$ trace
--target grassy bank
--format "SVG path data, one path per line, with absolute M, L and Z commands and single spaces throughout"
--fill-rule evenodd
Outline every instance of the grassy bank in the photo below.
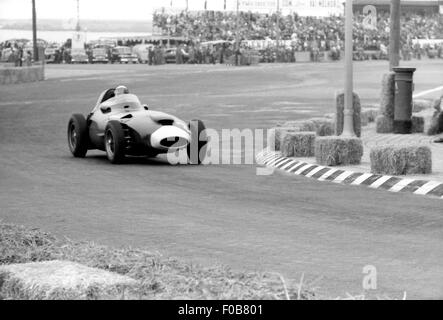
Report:
M 274 299 L 316 299 L 315 294 L 301 283 L 284 279 L 279 274 L 267 273 L 235 272 L 224 266 L 214 266 L 206 267 L 167 257 L 144 249 L 128 248 L 117 249 L 89 242 L 78 242 L 67 239 L 61 239 L 38 229 L 32 229 L 21 226 L 0 223 L 0 265 L 7 264 L 32 262 L 52 260 L 68 260 L 78 262 L 91 267 L 99 268 L 131 277 L 137 280 L 139 284 L 124 295 L 105 298 L 126 299 Z M 8 299 L 8 293 L 2 293 L 0 289 L 0 299 Z M 97 296 L 91 296 L 91 298 L 104 298 Z

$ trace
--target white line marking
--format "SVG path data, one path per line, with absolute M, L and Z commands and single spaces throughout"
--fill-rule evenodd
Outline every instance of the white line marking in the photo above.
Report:
M 318 167 L 309 172 L 306 176 L 306 177 L 310 177 L 314 175 L 316 173 L 325 168 L 327 167 L 321 166 Z
M 392 177 L 390 176 L 383 176 L 381 177 L 372 183 L 369 187 L 373 188 L 377 188 L 381 186 L 384 183 Z
M 264 162 L 267 166 L 272 166 L 272 164 L 276 162 L 276 160 L 277 162 L 279 158 L 275 158 L 273 157 L 269 159 Z
M 414 181 L 416 180 L 414 179 L 403 179 L 389 189 L 389 191 L 395 192 L 399 192 L 400 191 L 409 184 Z
M 268 164 L 270 166 L 274 166 L 278 161 L 282 159 L 281 157 L 277 157 L 277 159 L 275 159 L 271 160 Z
M 282 158 L 274 164 L 275 167 L 279 167 L 277 166 L 279 165 L 288 160 L 289 159 L 283 158 Z
M 265 163 L 277 158 L 278 156 L 273 154 L 271 155 L 270 155 L 264 158 L 264 161 Z
M 307 164 L 303 166 L 296 171 L 295 170 L 294 174 L 298 175 L 305 170 L 315 165 L 313 164 Z
M 263 161 L 266 161 L 272 158 L 272 157 L 276 157 L 276 155 L 274 154 L 267 154 L 263 159 Z
M 289 172 L 293 172 L 292 173 L 303 166 L 307 165 L 307 163 L 303 162 L 298 162 L 295 166 L 290 169 Z
M 369 173 L 365 173 L 363 174 L 352 182 L 351 184 L 354 185 L 358 185 L 362 183 L 372 176 L 374 175 Z
M 424 91 L 413 95 L 413 98 L 416 98 L 427 95 L 428 94 L 436 91 L 443 90 L 443 86 L 439 86 L 441 87 L 436 87 L 436 88 Z
M 337 169 L 331 168 L 331 170 L 330 170 L 325 173 L 319 178 L 318 179 L 319 181 L 323 181 L 335 172 L 339 170 Z
M 426 194 L 442 183 L 434 181 L 430 181 L 418 189 L 413 193 L 417 194 L 424 195 Z
M 354 173 L 355 172 L 349 171 L 345 171 L 334 179 L 333 182 L 339 183 L 343 181 L 348 177 Z
M 279 166 L 283 164 L 283 166 L 278 169 L 282 169 L 282 167 L 284 167 L 287 163 L 293 161 L 290 159 L 286 159 L 288 158 L 284 159 L 285 160 L 281 162 L 277 165 Z
M 282 167 L 279 169 L 284 170 L 293 164 L 296 163 L 296 160 L 291 160 L 290 162 L 286 164 Z

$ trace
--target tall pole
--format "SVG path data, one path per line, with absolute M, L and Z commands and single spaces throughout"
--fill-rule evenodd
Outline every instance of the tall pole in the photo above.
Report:
M 236 38 L 235 40 L 236 44 L 235 48 L 236 54 L 235 52 L 236 60 L 236 65 L 240 64 L 239 63 L 238 59 L 239 43 L 240 39 L 239 34 L 239 29 L 240 25 L 239 20 L 240 16 L 239 15 L 239 0 L 237 0 L 236 5 Z
M 343 132 L 341 136 L 347 137 L 351 137 L 355 136 L 353 125 L 353 57 L 353 7 L 352 0 L 346 0 L 345 17 L 345 72 L 344 109 L 344 117 Z
M 76 31 L 80 32 L 79 31 L 81 30 L 80 25 L 80 19 L 79 4 L 79 0 L 77 0 L 77 22 Z
M 276 15 L 277 13 L 276 20 L 276 42 L 277 50 L 279 49 L 280 37 L 280 29 L 279 25 L 280 15 L 280 9 L 279 5 L 280 1 L 278 0 L 277 1 L 277 10 Z
M 389 61 L 390 71 L 394 67 L 399 66 L 399 62 L 400 58 L 399 54 L 400 50 L 400 0 L 391 0 L 390 11 L 390 28 L 389 51 Z
M 34 61 L 39 61 L 38 53 L 37 38 L 37 24 L 36 19 L 37 19 L 36 15 L 36 11 L 35 0 L 32 0 L 32 19 L 33 37 L 33 53 Z

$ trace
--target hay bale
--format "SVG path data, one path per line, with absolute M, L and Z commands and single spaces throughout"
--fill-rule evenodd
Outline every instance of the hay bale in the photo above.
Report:
M 380 103 L 380 113 L 386 117 L 390 119 L 394 119 L 395 97 L 395 72 L 390 72 L 383 75 L 382 80 L 381 88 Z
M 393 126 L 394 120 L 384 115 L 378 115 L 376 119 L 376 132 L 379 133 L 392 133 L 393 131 Z
M 432 117 L 430 123 L 427 133 L 429 135 L 434 135 L 439 134 L 443 132 L 443 112 L 440 112 L 436 111 Z
M 328 137 L 317 137 L 315 144 L 315 149 L 314 151 L 317 163 L 324 165 L 332 166 L 354 164 L 360 164 L 363 153 L 363 147 L 361 139 L 357 138 Z
M 434 100 L 432 104 L 433 109 L 435 109 L 435 111 L 440 112 L 442 111 L 443 107 L 443 94 L 441 97 Z
M 424 126 L 425 122 L 424 117 L 420 116 L 412 116 L 411 120 L 412 122 L 412 133 L 423 133 L 424 131 Z
M 377 174 L 399 175 L 412 174 L 427 174 L 432 172 L 432 156 L 431 149 L 427 146 L 403 146 L 394 145 L 390 146 L 386 146 L 374 147 L 370 152 L 371 172 Z
M 283 156 L 308 157 L 314 156 L 314 150 L 316 134 L 312 132 L 286 132 L 283 141 L 281 145 L 281 151 Z
M 335 127 L 333 119 L 324 117 L 314 117 L 316 118 L 311 118 L 306 121 L 304 125 L 301 129 L 306 129 L 304 130 L 300 130 L 303 131 L 315 131 L 317 135 L 321 136 L 325 136 L 334 135 L 334 129 Z
M 268 134 L 268 142 L 267 146 L 272 149 L 274 146 L 273 151 L 278 151 L 281 149 L 281 145 L 285 134 L 287 132 L 295 132 L 299 131 L 299 128 L 293 127 L 273 127 L 275 128 L 271 128 L 269 133 Z
M 424 110 L 432 108 L 433 102 L 432 100 L 424 99 L 414 99 L 413 101 L 413 105 L 412 112 L 420 112 Z
M 135 286 L 137 281 L 129 277 L 106 271 L 101 269 L 93 268 L 69 261 L 65 261 L 53 260 L 54 261 L 35 262 L 0 266 L 0 296 L 6 296 L 12 299 L 40 300 L 45 299 L 105 299 L 110 296 L 119 296 L 119 293 L 126 288 Z
M 336 130 L 335 131 L 336 135 L 340 135 L 343 131 L 344 117 L 344 92 L 339 92 L 336 96 L 336 117 L 335 126 Z M 361 107 L 360 100 L 359 96 L 355 93 L 353 93 L 353 120 L 354 132 L 358 138 L 361 136 Z
M 295 127 L 299 127 L 301 122 L 300 120 L 289 120 L 291 121 L 286 121 L 282 123 L 281 123 L 280 127 L 288 127 L 290 128 Z
M 379 109 L 377 108 L 362 108 L 361 112 L 362 126 L 363 126 L 364 121 L 366 121 L 368 123 L 375 122 L 377 117 L 379 114 Z
M 335 123 L 331 120 L 332 121 L 322 123 L 317 127 L 316 134 L 319 136 L 331 136 L 335 134 Z
M 362 109 L 360 117 L 361 119 L 361 126 L 367 126 L 369 123 L 369 116 L 368 111 L 367 113 L 364 109 L 363 111 Z
M 316 126 L 315 122 L 309 119 L 310 120 L 305 120 L 301 122 L 300 123 L 299 127 L 300 131 L 307 132 L 315 132 L 316 130 Z

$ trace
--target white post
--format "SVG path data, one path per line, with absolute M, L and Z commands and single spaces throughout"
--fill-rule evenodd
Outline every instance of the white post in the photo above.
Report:
M 346 0 L 346 6 L 345 10 L 346 14 L 345 19 L 345 72 L 344 109 L 344 118 L 343 131 L 341 136 L 346 137 L 351 137 L 355 136 L 353 125 L 353 57 L 353 8 L 352 0 Z

